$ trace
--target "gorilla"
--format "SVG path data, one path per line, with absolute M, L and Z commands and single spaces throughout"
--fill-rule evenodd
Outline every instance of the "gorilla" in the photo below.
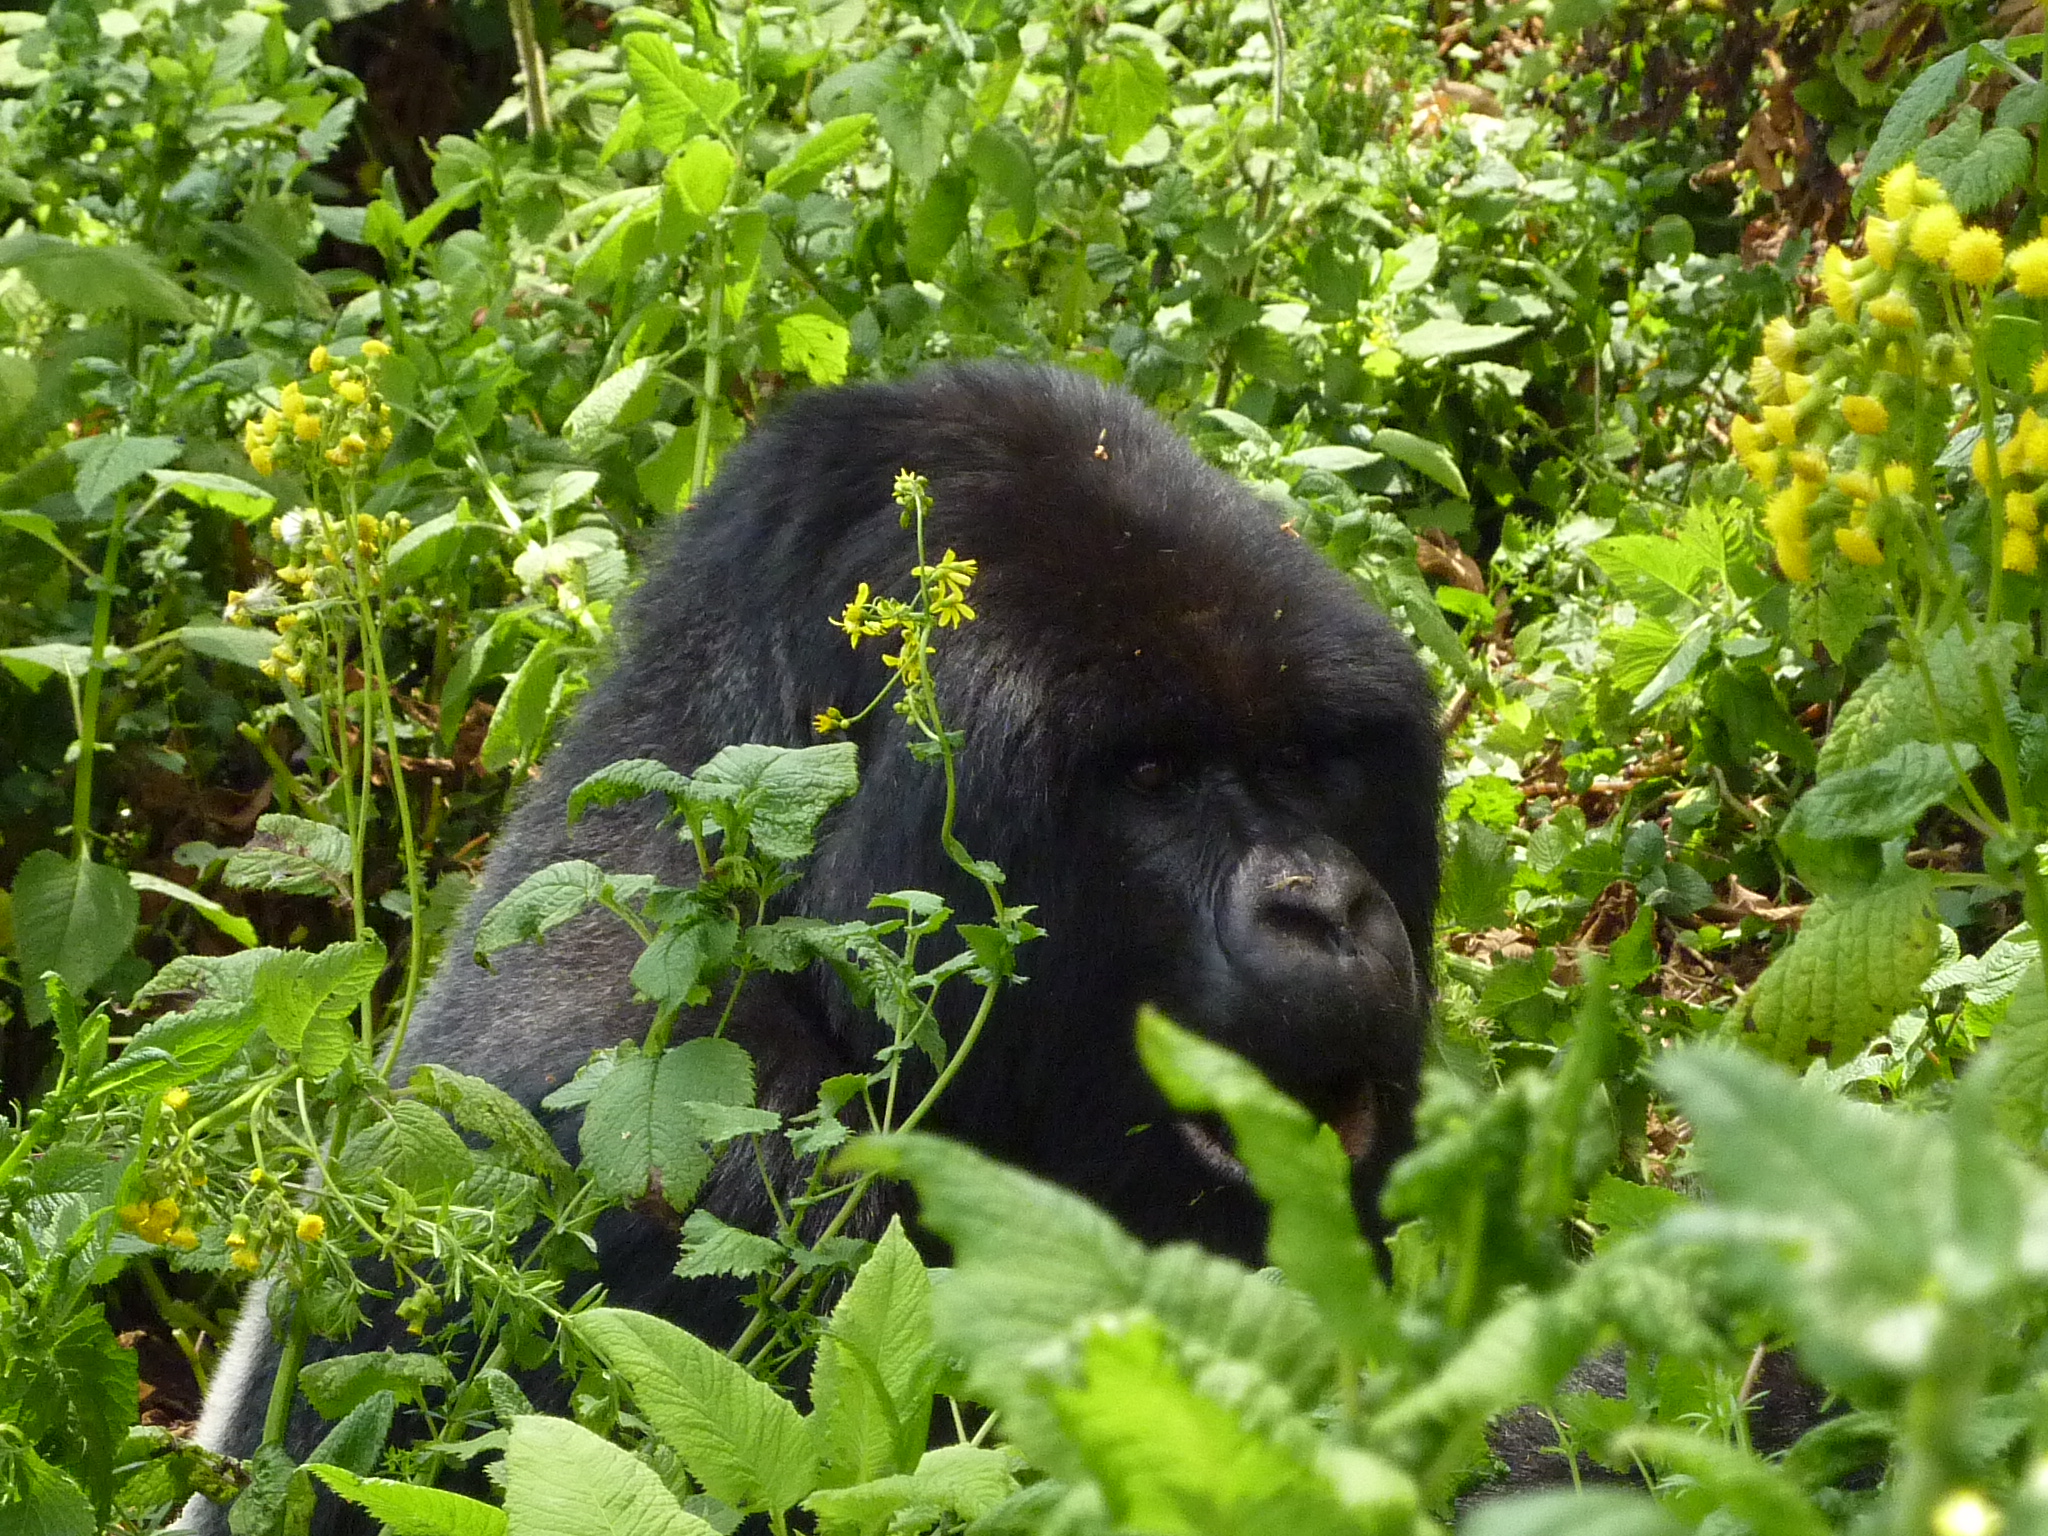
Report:
M 1266 1217 L 1218 1128 L 1176 1117 L 1139 1065 L 1132 1025 L 1142 1002 L 1244 1055 L 1337 1130 L 1355 1161 L 1355 1197 L 1370 1222 L 1385 1169 L 1408 1147 L 1430 988 L 1429 948 L 1438 883 L 1439 735 L 1428 681 L 1404 638 L 1339 572 L 1139 402 L 1086 376 L 1042 367 L 985 364 L 934 369 L 909 381 L 800 394 L 728 457 L 714 486 L 676 525 L 622 623 L 623 651 L 499 836 L 464 928 L 415 1016 L 400 1072 L 430 1061 L 488 1077 L 535 1109 L 597 1049 L 645 1034 L 651 1015 L 627 983 L 638 941 L 603 913 L 476 967 L 467 957 L 478 918 L 534 869 L 571 856 L 684 884 L 695 862 L 647 799 L 565 823 L 568 791 L 608 762 L 644 756 L 689 772 L 730 742 L 807 745 L 821 710 L 865 703 L 884 682 L 878 645 L 853 648 L 830 623 L 862 580 L 907 595 L 913 552 L 890 491 L 904 467 L 930 481 L 929 545 L 978 560 L 974 621 L 942 636 L 939 701 L 960 748 L 958 837 L 1006 871 L 1008 899 L 1031 903 L 1046 934 L 1019 955 L 1028 983 L 1006 989 L 979 1042 L 926 1125 L 1087 1194 L 1145 1240 L 1190 1239 L 1257 1263 Z M 942 775 L 905 750 L 905 723 L 885 709 L 856 726 L 863 782 L 826 820 L 817 852 L 785 908 L 833 920 L 862 915 L 876 891 L 931 889 L 971 920 L 980 895 L 941 850 Z M 820 967 L 750 980 L 729 1029 L 757 1062 L 760 1103 L 788 1115 L 812 1109 L 824 1078 L 865 1069 L 886 1032 Z M 717 1333 L 705 1297 L 674 1277 L 674 1225 L 618 1211 L 599 1229 L 600 1277 L 614 1299 Z M 257 1445 L 275 1353 L 262 1305 L 250 1305 L 201 1425 L 207 1444 L 243 1455 Z M 751 1160 L 707 1184 L 705 1202 L 730 1222 L 764 1224 L 768 1203 Z M 320 1430 L 303 1403 L 291 1449 L 302 1456 Z M 575 1124 L 553 1127 L 572 1158 Z M 966 1018 L 940 1020 L 955 1041 Z

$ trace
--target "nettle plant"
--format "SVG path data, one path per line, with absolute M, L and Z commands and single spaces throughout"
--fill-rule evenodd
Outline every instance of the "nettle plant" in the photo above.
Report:
M 1990 1025 L 2023 982 L 2030 1017 L 2042 986 L 2027 933 L 2010 934 L 1996 978 L 1935 968 L 1958 957 L 1952 930 L 2016 895 L 2034 933 L 2048 920 L 2038 848 L 2048 830 L 2048 719 L 2032 626 L 2041 606 L 2041 503 L 2048 488 L 2048 374 L 2041 314 L 2048 291 L 2048 236 L 2013 242 L 1975 218 L 2021 187 L 2035 161 L 2021 128 L 2039 119 L 2048 91 L 2010 60 L 2018 43 L 1994 52 L 1980 44 L 1936 63 L 1902 97 L 1872 154 L 1877 207 L 1862 224 L 1860 256 L 1833 246 L 1822 256 L 1820 299 L 1799 322 L 1773 321 L 1749 376 L 1760 417 L 1735 419 L 1729 434 L 1738 458 L 1767 492 L 1762 519 L 1781 571 L 1797 585 L 1794 627 L 1867 676 L 1840 709 L 1816 763 L 1817 781 L 1778 828 L 1779 847 L 1817 899 L 1799 934 L 1746 998 L 1742 1024 L 1767 1051 L 1792 1063 L 1825 1053 L 1839 1067 L 1869 1047 L 1885 1058 L 1928 1044 L 1944 1056 Z M 1949 100 L 1977 54 L 2018 78 L 1993 129 L 1982 130 L 1972 109 L 1904 161 L 1898 156 Z M 1983 840 L 1982 873 L 1914 849 L 1913 836 L 1936 806 Z M 1930 1037 L 1922 987 L 1970 986 L 1963 1042 Z

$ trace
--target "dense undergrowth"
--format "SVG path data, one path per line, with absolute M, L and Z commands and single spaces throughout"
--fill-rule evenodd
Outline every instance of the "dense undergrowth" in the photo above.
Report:
M 1563 1492 L 1484 1505 L 1478 1533 L 2048 1529 L 2048 995 L 2033 927 L 2048 919 L 2048 710 L 2039 550 L 2048 458 L 2039 7 L 1051 3 L 510 9 L 526 82 L 489 123 L 431 147 L 430 200 L 373 158 L 364 91 L 275 5 L 57 2 L 0 20 L 0 1084 L 16 1111 L 0 1142 L 0 1527 L 58 1534 L 163 1529 L 191 1490 L 234 1495 L 238 1536 L 294 1530 L 322 1482 L 403 1532 L 498 1532 L 504 1511 L 431 1486 L 487 1462 L 516 1529 L 695 1532 L 756 1513 L 778 1531 L 1418 1531 L 1489 1473 L 1486 1425 L 1523 1404 L 1549 1416 Z M 481 1080 L 429 1067 L 393 1086 L 385 1072 L 500 810 L 583 690 L 644 544 L 779 392 L 993 353 L 1048 358 L 1122 382 L 1167 413 L 1410 628 L 1445 691 L 1452 742 L 1439 1030 L 1418 1151 L 1394 1173 L 1389 1278 L 1358 1235 L 1335 1140 L 1236 1061 L 1149 1015 L 1146 1062 L 1178 1105 L 1221 1112 L 1274 1214 L 1271 1277 L 1187 1249 L 1144 1250 L 1084 1204 L 923 1134 L 897 1079 L 946 986 L 996 995 L 1031 929 L 996 873 L 949 843 L 990 904 L 959 917 L 917 892 L 842 930 L 763 920 L 855 769 L 838 745 L 609 769 L 577 802 L 664 795 L 706 878 L 686 892 L 558 865 L 490 917 L 479 944 L 516 944 L 597 903 L 640 932 L 651 1026 L 557 1095 L 593 1122 L 663 1127 L 631 1158 L 596 1136 L 573 1167 L 524 1111 Z M 752 1285 L 756 1320 L 730 1355 L 577 1293 L 592 1222 L 659 1183 L 680 1214 L 721 1148 L 777 1135 L 830 1161 L 772 1235 L 685 1215 L 682 1268 Z M 859 978 L 895 1043 L 796 1122 L 760 1111 L 737 1046 L 667 1038 L 676 1011 L 821 957 Z M 240 1465 L 181 1438 L 248 1277 L 266 1276 L 288 1355 L 357 1321 L 372 1257 L 422 1346 L 286 1370 L 272 1440 L 297 1390 L 336 1426 L 304 1471 L 275 1445 Z M 931 772 L 951 772 L 924 647 L 968 612 L 974 568 L 905 541 L 918 600 L 839 619 L 890 647 Z M 854 1243 L 839 1214 L 879 1174 L 909 1178 L 956 1264 L 938 1285 L 902 1234 Z M 1842 1410 L 1786 1447 L 1764 1435 L 1766 1356 L 1786 1348 Z M 552 1358 L 576 1380 L 568 1418 L 534 1414 L 513 1377 Z M 1618 1342 L 1626 1393 L 1581 1392 L 1570 1367 Z M 889 1135 L 853 1143 L 839 1113 L 858 1096 Z

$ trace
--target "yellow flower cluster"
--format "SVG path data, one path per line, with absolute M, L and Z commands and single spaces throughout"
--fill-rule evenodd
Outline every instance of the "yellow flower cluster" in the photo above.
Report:
M 391 352 L 389 344 L 372 337 L 361 344 L 361 368 L 336 367 L 325 345 L 316 347 L 308 359 L 309 378 L 287 382 L 280 391 L 279 403 L 244 422 L 243 448 L 253 467 L 266 476 L 291 463 L 309 471 L 325 467 L 347 471 L 389 447 L 393 437 L 390 406 L 376 393 L 375 370 Z
M 2032 405 L 2020 413 L 2012 434 L 1997 450 L 1998 488 L 2002 493 L 2003 530 L 1999 560 L 2005 569 L 2030 576 L 2040 567 L 2040 502 L 2048 496 L 2048 423 Z M 1989 493 L 1993 490 L 1992 457 L 1989 445 L 1981 436 L 1972 449 L 1971 466 L 1974 479 Z M 2037 396 L 2048 392 L 2048 357 L 2036 366 L 2031 383 Z
M 1988 294 L 2008 268 L 2021 294 L 2048 297 L 2048 237 L 2008 254 L 1995 230 L 1965 224 L 1939 184 L 1906 163 L 1881 182 L 1881 210 L 1864 223 L 1862 257 L 1832 246 L 1823 254 L 1819 280 L 1826 302 L 1799 325 L 1781 317 L 1768 325 L 1748 379 L 1759 413 L 1732 421 L 1729 438 L 1737 458 L 1768 493 L 1762 520 L 1784 575 L 1799 582 L 1813 579 L 1816 559 L 1827 550 L 1853 566 L 1882 566 L 1888 538 L 1909 525 L 1929 489 L 1911 466 L 1917 418 L 1936 415 L 1948 422 L 1952 388 L 1972 378 L 1969 343 L 1945 328 L 1956 305 Z M 2031 525 L 2017 543 L 2008 537 L 2008 566 L 2031 571 L 2036 556 Z M 2038 433 L 2044 472 L 2048 474 L 2048 424 Z M 2035 389 L 2048 394 L 2048 363 Z
M 329 519 L 310 508 L 272 521 L 271 532 L 283 545 L 299 551 L 298 562 L 278 567 L 275 580 L 284 591 L 270 606 L 283 607 L 287 593 L 291 602 L 306 604 L 344 592 L 351 570 L 373 588 L 381 579 L 382 557 L 412 526 L 410 520 L 393 511 L 381 517 L 359 512 L 352 518 Z M 304 689 L 309 675 L 299 647 L 305 627 L 303 613 L 289 610 L 278 613 L 274 623 L 281 639 L 258 669 L 273 679 L 285 679 Z M 231 622 L 246 623 L 248 614 L 256 610 L 255 593 L 231 593 L 227 616 Z M 312 648 L 317 651 L 321 642 L 315 636 Z
M 260 1255 L 252 1240 L 249 1218 L 245 1215 L 237 1215 L 223 1240 L 228 1253 L 229 1262 L 232 1267 L 245 1273 L 254 1273 L 261 1265 Z
M 175 1199 L 165 1197 L 147 1202 L 138 1202 L 118 1208 L 117 1217 L 122 1225 L 149 1243 L 189 1250 L 198 1247 L 199 1237 L 190 1225 L 181 1223 L 182 1208 Z

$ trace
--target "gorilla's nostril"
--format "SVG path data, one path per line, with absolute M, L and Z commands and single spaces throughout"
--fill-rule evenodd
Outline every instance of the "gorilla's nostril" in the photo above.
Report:
M 1257 904 L 1257 919 L 1261 925 L 1293 939 L 1345 953 L 1355 950 L 1362 937 L 1371 908 L 1371 892 L 1362 879 L 1342 871 L 1326 870 L 1315 872 L 1292 871 L 1271 879 Z

